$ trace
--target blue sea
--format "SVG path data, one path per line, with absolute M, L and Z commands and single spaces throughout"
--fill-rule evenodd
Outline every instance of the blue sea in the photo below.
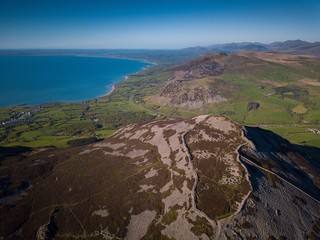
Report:
M 125 76 L 139 71 L 150 64 L 142 61 L 121 59 L 90 57 L 66 56 L 0 56 L 0 106 L 7 106 L 23 104 L 31 105 L 62 101 L 81 101 L 91 99 L 102 96 L 111 91 L 113 85 L 118 82 L 124 80 Z

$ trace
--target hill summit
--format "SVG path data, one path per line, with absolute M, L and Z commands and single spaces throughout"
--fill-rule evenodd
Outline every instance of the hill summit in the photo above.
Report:
M 117 131 L 114 135 L 102 141 L 90 145 L 65 149 L 37 149 L 4 156 L 1 166 L 2 179 L 0 236 L 6 239 L 64 239 L 68 238 L 103 239 L 190 239 L 281 238 L 298 239 L 319 237 L 320 195 L 319 163 L 311 158 L 310 153 L 319 155 L 319 149 L 314 149 L 307 154 L 303 146 L 296 146 L 270 132 L 256 128 L 244 127 L 221 116 L 202 115 L 188 120 L 164 120 L 141 124 L 130 125 Z

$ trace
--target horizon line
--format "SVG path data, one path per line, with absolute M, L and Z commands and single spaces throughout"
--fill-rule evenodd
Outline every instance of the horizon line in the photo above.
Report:
M 82 48 L 83 47 L 77 48 L 72 48 L 64 47 L 60 48 L 56 47 L 40 48 L 0 48 L 0 51 L 9 50 L 181 50 L 191 48 L 204 48 L 213 46 L 217 45 L 236 44 L 255 44 L 268 45 L 274 43 L 281 43 L 291 41 L 300 41 L 313 44 L 318 43 L 320 43 L 320 41 L 317 41 L 311 42 L 299 39 L 288 39 L 290 40 L 278 41 L 274 41 L 267 43 L 253 41 L 253 42 L 244 41 L 242 42 L 235 42 L 215 43 L 208 45 L 194 45 L 185 47 L 177 48 L 132 48 L 126 47 L 120 48 L 122 47 L 113 48 L 109 48 L 105 47 L 101 48 L 86 48 L 88 47 Z

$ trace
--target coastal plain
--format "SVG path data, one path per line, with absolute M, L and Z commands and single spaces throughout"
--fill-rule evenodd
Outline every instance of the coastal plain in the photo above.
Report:
M 40 111 L 33 111 L 40 106 L 21 106 L 5 107 L 0 109 L 0 142 L 1 146 L 21 146 L 36 147 L 49 146 L 64 147 L 74 144 L 81 144 L 80 139 L 100 139 L 108 137 L 118 129 L 128 124 L 150 121 L 156 119 L 174 118 L 179 119 L 187 118 L 201 114 L 221 114 L 246 126 L 258 126 L 271 130 L 294 143 L 320 147 L 320 139 L 319 134 L 320 122 L 320 62 L 319 57 L 308 55 L 298 55 L 275 52 L 244 51 L 236 54 L 208 54 L 210 61 L 215 61 L 223 70 L 214 74 L 210 74 L 210 69 L 202 75 L 192 77 L 196 70 L 188 77 L 181 75 L 183 69 L 193 64 L 195 69 L 208 61 L 205 57 L 169 66 L 167 60 L 142 71 L 131 75 L 125 80 L 115 85 L 115 89 L 110 95 L 82 102 L 56 103 L 43 104 Z M 255 109 L 248 109 L 249 103 L 258 103 L 259 107 Z M 191 106 L 188 102 L 199 102 L 198 106 Z M 171 98 L 175 97 L 175 103 Z

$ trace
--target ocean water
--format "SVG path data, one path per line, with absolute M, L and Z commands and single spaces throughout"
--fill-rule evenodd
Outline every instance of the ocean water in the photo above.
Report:
M 141 61 L 121 59 L 68 56 L 0 56 L 0 106 L 7 106 L 23 104 L 33 105 L 60 101 L 81 101 L 102 96 L 111 91 L 113 85 L 118 82 L 124 80 L 125 76 L 136 72 L 151 64 Z

